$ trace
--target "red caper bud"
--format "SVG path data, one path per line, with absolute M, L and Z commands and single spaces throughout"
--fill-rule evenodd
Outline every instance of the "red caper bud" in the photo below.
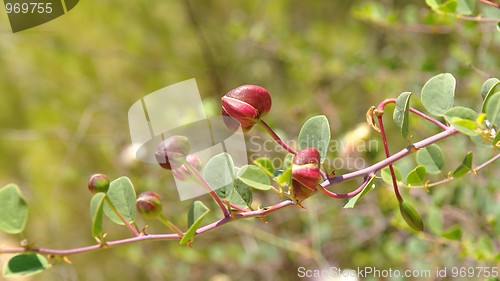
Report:
M 105 175 L 103 174 L 94 174 L 89 178 L 88 185 L 89 190 L 93 193 L 103 192 L 105 193 L 107 192 L 109 188 L 110 182 L 109 178 Z
M 158 193 L 150 191 L 140 193 L 136 201 L 136 207 L 138 212 L 146 218 L 156 218 L 162 211 L 162 204 L 161 199 Z

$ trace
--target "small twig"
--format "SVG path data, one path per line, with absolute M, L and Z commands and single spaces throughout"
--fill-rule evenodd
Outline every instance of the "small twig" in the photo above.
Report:
M 408 188 L 417 189 L 425 188 L 425 189 L 446 183 L 451 181 L 455 179 L 457 179 L 452 176 L 451 176 L 442 180 L 431 183 L 430 183 L 423 185 L 408 186 Z M 499 153 L 485 162 L 475 168 L 466 173 L 478 174 L 476 173 L 479 171 L 496 160 L 500 158 L 500 153 Z
M 136 228 L 130 224 L 116 208 L 107 195 L 105 195 L 105 201 L 111 209 L 118 217 L 124 224 L 133 234 L 135 237 L 140 236 L 140 234 Z
M 439 121 L 431 117 L 426 114 L 419 111 L 411 107 L 409 109 L 411 113 L 412 113 L 429 121 L 433 123 L 438 126 L 444 130 L 448 129 L 448 126 L 447 126 Z M 380 103 L 377 107 L 378 110 L 383 110 L 386 105 L 392 103 L 396 103 L 396 99 L 394 98 L 389 98 L 391 99 L 387 99 Z
M 356 189 L 355 190 L 348 193 L 342 194 L 338 194 L 334 192 L 330 191 L 326 189 L 321 185 L 318 185 L 317 189 L 324 193 L 326 195 L 332 198 L 339 199 L 349 198 L 358 194 L 365 188 L 367 184 L 374 175 L 371 175 L 367 177 L 366 178 L 362 184 Z
M 229 217 L 230 213 L 220 198 L 214 190 L 198 171 L 198 170 L 191 165 L 187 160 L 184 164 L 190 172 L 195 176 L 203 188 L 209 193 L 219 206 L 221 210 L 223 213 L 224 217 Z
M 264 120 L 260 119 L 259 119 L 258 123 L 263 126 L 267 133 L 283 148 L 289 152 L 295 155 L 298 153 L 292 148 L 282 141 L 280 138 L 274 131 Z
M 500 4 L 492 2 L 493 1 L 485 0 L 478 0 L 483 3 L 494 7 L 500 9 Z

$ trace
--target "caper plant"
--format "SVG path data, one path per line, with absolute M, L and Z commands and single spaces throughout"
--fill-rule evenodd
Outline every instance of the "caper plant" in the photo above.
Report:
M 351 208 L 378 184 L 382 184 L 380 174 L 385 172 L 389 176 L 402 218 L 414 232 L 426 231 L 423 221 L 417 210 L 404 199 L 399 190 L 400 186 L 415 188 L 430 188 L 456 179 L 467 174 L 475 174 L 499 158 L 500 138 L 498 131 L 500 124 L 500 80 L 492 78 L 485 81 L 478 96 L 483 101 L 478 113 L 472 108 L 454 105 L 456 79 L 448 72 L 433 77 L 425 83 L 420 94 L 422 104 L 427 113 L 409 106 L 412 93 L 404 92 L 396 98 L 387 99 L 367 110 L 366 119 L 371 128 L 379 133 L 382 140 L 386 158 L 368 167 L 344 174 L 336 174 L 323 168 L 330 141 L 330 130 L 327 116 L 316 116 L 306 121 L 300 132 L 296 148 L 288 144 L 262 119 L 272 108 L 271 94 L 265 88 L 253 85 L 243 85 L 228 92 L 221 100 L 221 113 L 227 128 L 233 130 L 241 127 L 243 132 L 248 132 L 258 125 L 279 145 L 287 152 L 281 167 L 274 167 L 270 158 L 261 157 L 242 167 L 235 167 L 229 154 L 221 153 L 203 164 L 198 156 L 190 151 L 190 141 L 186 136 L 175 135 L 163 140 L 156 149 L 155 155 L 159 165 L 179 180 L 194 181 L 212 197 L 220 212 L 220 218 L 207 224 L 202 223 L 210 209 L 202 201 L 194 201 L 187 213 L 187 228 L 183 228 L 172 223 L 163 212 L 161 195 L 152 191 L 144 191 L 137 197 L 133 183 L 126 177 L 120 177 L 111 181 L 103 174 L 91 175 L 87 186 L 93 195 L 90 201 L 91 234 L 97 242 L 92 245 L 67 249 L 52 249 L 40 247 L 24 242 L 17 248 L 0 248 L 0 254 L 16 254 L 4 264 L 3 276 L 27 275 L 40 272 L 61 261 L 69 261 L 68 256 L 145 240 L 178 240 L 181 245 L 193 246 L 193 242 L 196 237 L 229 223 L 248 218 L 261 218 L 263 222 L 267 216 L 284 208 L 303 207 L 303 202 L 315 194 L 345 201 L 344 208 Z M 437 142 L 459 134 L 478 139 L 491 150 L 492 157 L 486 162 L 473 166 L 473 152 L 465 153 L 463 162 L 458 164 L 456 169 L 445 173 L 444 168 L 444 154 Z M 28 220 L 28 205 L 17 185 L 9 184 L 0 189 L 0 230 L 9 234 L 23 233 Z M 388 104 L 396 104 L 392 118 L 408 145 L 394 154 L 390 153 L 382 116 Z M 410 114 L 434 124 L 440 129 L 439 133 L 418 141 L 413 140 L 409 124 Z M 105 218 L 130 230 L 131 237 L 118 240 L 108 240 L 103 224 Z M 252 208 L 253 192 L 276 192 L 276 204 L 264 207 Z M 165 233 L 151 234 L 147 232 L 147 226 L 138 226 L 136 222 L 137 213 L 150 220 L 157 219 L 166 227 Z M 417 166 L 403 178 L 396 172 L 395 162 L 416 153 Z M 232 182 L 220 188 L 213 188 L 219 180 L 215 174 L 220 166 L 228 166 L 233 178 Z M 337 193 L 331 190 L 332 186 L 357 178 L 361 178 L 359 187 L 349 193 Z M 436 180 L 428 175 L 440 174 L 444 177 Z M 291 210 L 299 213 L 300 208 Z

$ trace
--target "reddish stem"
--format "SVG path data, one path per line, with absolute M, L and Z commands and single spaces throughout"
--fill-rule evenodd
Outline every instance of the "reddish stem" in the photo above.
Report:
M 384 150 L 387 158 L 389 158 L 390 154 L 384 127 L 382 117 L 382 115 L 377 116 L 377 117 L 382 138 L 384 147 Z M 399 203 L 403 203 L 403 199 L 398 189 L 397 181 L 392 163 L 388 165 L 390 170 L 394 191 Z
M 318 185 L 317 189 L 324 193 L 326 195 L 332 198 L 338 199 L 349 198 L 358 194 L 366 187 L 366 185 L 370 180 L 373 175 L 369 175 L 371 176 L 366 177 L 365 181 L 355 190 L 348 193 L 342 194 L 338 194 L 334 192 L 330 191 L 326 189 L 321 185 Z
M 488 0 L 478 0 L 483 3 L 494 7 L 500 9 L 500 4 L 498 4 Z
M 439 121 L 411 107 L 409 109 L 411 113 L 412 113 L 429 121 L 435 124 L 444 130 L 448 129 L 448 126 L 447 126 Z M 383 101 L 377 106 L 377 109 L 383 111 L 385 106 L 388 104 L 392 103 L 396 103 L 396 99 L 395 98 L 391 98 Z
M 298 153 L 292 148 L 282 141 L 280 138 L 273 130 L 264 120 L 260 119 L 259 119 L 258 123 L 263 126 L 267 133 L 283 148 L 289 152 L 295 155 Z

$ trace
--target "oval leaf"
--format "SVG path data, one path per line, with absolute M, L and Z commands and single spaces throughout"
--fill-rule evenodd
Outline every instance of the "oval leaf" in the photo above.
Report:
M 120 214 L 130 223 L 135 222 L 136 210 L 135 204 L 136 200 L 136 194 L 132 183 L 128 177 L 121 177 L 111 181 L 109 189 L 106 195 L 113 204 Z M 124 224 L 120 219 L 113 211 L 105 201 L 104 206 L 104 212 L 107 217 L 115 223 L 120 225 Z
M 102 232 L 102 227 L 103 219 L 102 221 L 103 213 L 103 207 L 105 200 L 105 194 L 100 192 L 101 193 L 96 193 L 92 198 L 90 204 L 90 214 L 92 221 L 92 228 L 91 232 L 93 237 L 97 237 L 101 236 Z
M 399 204 L 401 214 L 406 223 L 415 230 L 419 231 L 423 231 L 424 227 L 423 221 L 421 217 L 418 213 L 416 209 L 414 208 L 409 204 L 403 201 L 400 205 Z
M 425 182 L 426 176 L 426 170 L 425 166 L 422 166 L 420 165 L 408 173 L 406 180 L 406 181 L 409 186 L 414 185 L 424 185 L 426 181 Z
M 0 189 L 0 230 L 6 233 L 13 234 L 21 233 L 24 229 L 26 225 L 28 218 L 29 212 L 28 205 L 21 192 L 18 186 L 14 184 L 9 184 Z
M 330 129 L 328 120 L 325 115 L 320 115 L 307 120 L 301 129 L 298 139 L 300 148 L 303 149 L 310 147 L 314 147 L 318 149 L 319 153 L 320 153 L 321 163 L 323 163 L 326 157 L 328 151 L 328 147 L 330 142 Z
M 47 269 L 51 266 L 45 257 L 39 254 L 31 253 L 22 253 L 12 257 L 4 266 L 3 271 L 3 276 L 6 277 L 27 276 L 42 272 Z
M 269 176 L 260 168 L 254 165 L 248 165 L 241 167 L 237 174 L 237 178 L 243 182 L 247 185 L 253 188 L 261 190 L 268 190 L 272 188 L 270 184 Z
M 354 208 L 355 204 L 366 194 L 370 191 L 374 189 L 375 189 L 375 184 L 373 184 L 374 178 L 375 180 L 375 176 L 372 176 L 362 191 L 356 195 L 348 199 L 345 203 L 343 207 L 344 208 Z
M 475 9 L 476 0 L 457 0 L 457 5 L 458 3 L 457 9 L 458 13 L 462 14 L 463 15 L 470 15 L 474 13 Z
M 194 240 L 195 235 L 197 230 L 203 219 L 209 212 L 209 208 L 204 205 L 201 201 L 195 201 L 191 206 L 188 212 L 188 229 L 185 234 L 181 239 L 180 244 L 183 245 Z
M 440 147 L 436 144 L 432 144 L 419 150 L 418 150 L 416 155 L 417 163 L 426 167 L 427 173 L 434 174 L 438 174 L 443 170 L 445 161 L 443 152 Z
M 232 188 L 235 175 L 235 170 L 234 163 L 230 155 L 226 153 L 222 153 L 213 157 L 209 160 L 205 166 L 203 173 L 203 177 L 222 199 L 226 199 L 228 196 L 228 194 Z
M 433 77 L 427 81 L 422 89 L 421 98 L 422 103 L 426 110 L 433 114 L 437 116 L 442 116 L 448 110 L 453 106 L 456 82 L 455 78 L 451 74 L 447 73 L 443 73 Z
M 472 162 L 473 154 L 470 150 L 470 152 L 468 152 L 464 159 L 462 163 L 453 173 L 453 177 L 456 178 L 460 177 L 472 170 Z
M 499 130 L 496 135 L 492 143 L 493 145 L 498 147 L 499 145 L 500 147 L 500 130 Z
M 497 125 L 498 126 L 500 126 L 500 92 L 496 92 L 495 94 L 491 95 L 486 105 L 485 112 L 489 121 Z
M 458 118 L 474 121 L 477 119 L 478 115 L 475 111 L 469 108 L 458 106 L 452 108 L 445 112 L 444 116 L 447 121 L 450 122 L 451 118 L 456 117 L 460 117 Z
M 244 208 L 250 206 L 253 200 L 252 189 L 246 184 L 242 181 L 238 179 L 233 182 L 233 187 L 230 191 L 227 198 L 229 202 Z
M 260 157 L 253 161 L 254 164 L 260 168 L 267 174 L 270 176 L 273 176 L 275 172 L 275 170 L 272 161 L 268 158 L 264 157 Z
M 399 95 L 396 101 L 396 107 L 393 114 L 393 119 L 396 124 L 400 129 L 401 127 L 401 133 L 404 139 L 408 139 L 409 129 L 409 103 L 411 95 L 411 93 L 409 92 L 403 92 L 403 93 Z
M 483 84 L 481 88 L 481 95 L 483 100 L 485 100 L 488 94 L 492 93 L 495 91 L 495 87 L 500 84 L 500 80 L 496 78 L 488 78 Z

